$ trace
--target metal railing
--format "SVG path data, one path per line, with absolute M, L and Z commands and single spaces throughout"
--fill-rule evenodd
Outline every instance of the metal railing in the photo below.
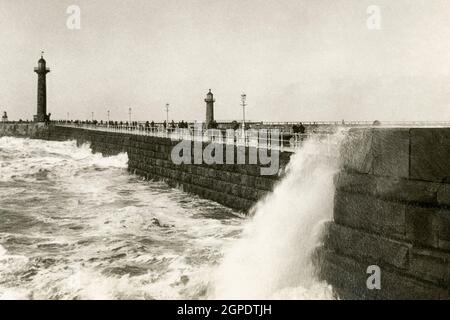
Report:
M 136 125 L 128 125 L 124 124 L 120 125 L 101 123 L 103 124 L 71 123 L 56 123 L 53 125 L 63 127 L 78 128 L 88 130 L 110 132 L 166 138 L 176 141 L 185 140 L 234 145 L 240 146 L 271 149 L 289 152 L 293 152 L 312 136 L 321 140 L 329 139 L 330 135 L 326 134 L 313 133 L 307 134 L 294 134 L 283 132 L 279 130 L 227 130 L 213 129 L 205 130 L 198 128 L 177 128 L 158 126 L 151 127 L 140 124 Z M 233 131 L 233 135 L 229 134 Z

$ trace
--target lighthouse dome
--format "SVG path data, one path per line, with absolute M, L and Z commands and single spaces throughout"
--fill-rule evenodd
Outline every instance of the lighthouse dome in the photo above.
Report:
M 46 68 L 46 62 L 44 58 L 43 57 L 42 55 L 38 62 L 38 68 L 36 69 L 41 70 L 45 70 Z
M 46 61 L 43 57 L 44 52 L 41 52 L 41 57 L 38 62 L 39 67 L 40 66 L 44 66 L 46 65 Z
M 208 102 L 214 102 L 213 94 L 212 93 L 210 88 L 208 93 L 207 93 L 205 101 Z

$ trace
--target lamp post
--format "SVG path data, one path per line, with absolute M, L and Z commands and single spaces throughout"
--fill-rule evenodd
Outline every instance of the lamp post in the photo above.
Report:
M 166 129 L 168 129 L 169 121 L 169 107 L 170 107 L 169 103 L 166 103 L 165 107 L 166 113 Z
M 66 123 L 68 123 L 70 118 L 69 116 L 69 112 L 67 112 L 67 118 Z
M 93 123 L 94 120 L 94 112 L 91 112 L 91 119 Z
M 241 95 L 241 104 L 243 108 L 243 124 L 242 126 L 244 132 L 245 130 L 245 106 L 247 105 L 246 102 L 246 94 L 244 93 L 242 94 Z
M 130 106 L 129 111 L 129 124 L 131 127 L 132 113 L 132 109 Z
M 108 110 L 107 113 L 107 127 L 109 127 L 110 119 L 110 110 Z

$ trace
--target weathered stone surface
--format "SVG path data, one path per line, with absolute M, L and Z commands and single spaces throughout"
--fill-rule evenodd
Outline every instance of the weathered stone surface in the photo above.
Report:
M 351 171 L 362 173 L 372 173 L 373 162 L 372 147 L 373 130 L 361 129 L 353 129 L 349 131 L 349 132 L 345 140 L 342 144 L 340 152 L 341 153 L 343 165 L 346 170 Z
M 314 263 L 317 269 L 317 275 L 320 280 L 324 280 L 332 286 L 336 298 L 341 299 L 350 299 L 354 300 L 365 299 L 376 299 L 378 291 L 367 289 L 366 282 L 367 276 L 365 268 L 355 260 L 336 254 L 333 250 L 329 250 L 325 248 L 321 247 L 316 252 Z
M 384 178 L 377 183 L 377 187 L 375 194 L 379 197 L 411 203 L 416 203 L 428 205 L 437 205 L 437 191 L 440 185 L 436 183 L 418 181 L 403 179 L 390 179 Z
M 329 234 L 326 240 L 325 246 L 333 250 L 346 256 L 350 256 L 360 260 L 366 261 L 370 264 L 388 264 L 404 270 L 408 267 L 408 258 L 409 250 L 411 246 L 404 242 L 401 242 L 380 236 L 363 232 L 336 224 L 331 224 L 328 230 Z
M 373 158 L 373 174 L 383 176 L 402 178 L 409 178 L 409 129 L 401 129 L 397 128 L 393 129 L 389 128 L 390 129 L 374 129 L 373 134 L 373 148 L 372 152 Z
M 441 252 L 434 250 L 413 248 L 410 253 L 410 264 L 409 273 L 413 276 L 432 282 L 440 286 L 450 288 L 450 254 Z
M 368 277 L 367 270 L 368 264 L 340 255 L 333 251 L 321 249 L 319 254 L 322 257 L 316 262 L 319 267 L 319 278 L 327 280 L 332 286 L 337 296 L 342 299 L 428 299 L 450 299 L 450 295 L 448 289 L 442 286 L 419 280 L 390 268 L 381 266 L 381 290 L 368 290 L 366 282 Z
M 437 201 L 439 205 L 448 206 L 450 206 L 450 184 L 446 183 L 440 183 L 437 192 Z
M 386 235 L 393 235 L 397 237 L 404 237 L 405 233 L 405 215 L 406 205 L 400 203 L 381 200 L 377 199 L 370 195 L 354 194 L 342 191 L 338 191 L 335 196 L 334 215 L 334 219 L 337 223 L 359 229 L 367 230 L 372 232 L 379 233 Z
M 439 220 L 437 215 L 438 209 L 434 208 L 426 208 L 414 206 L 408 206 L 406 210 L 406 236 L 413 244 L 421 246 L 427 246 L 437 248 L 439 247 Z
M 271 179 L 269 179 L 261 177 L 256 177 L 255 182 L 255 187 L 258 189 L 265 191 L 272 191 L 274 183 L 275 182 Z
M 438 211 L 437 216 L 439 228 L 439 232 L 438 239 L 439 237 L 438 247 L 443 250 L 448 250 L 446 251 L 450 252 L 450 211 L 445 209 L 443 209 Z
M 354 160 L 360 165 L 344 166 L 346 172 L 340 172 L 335 178 L 336 192 L 334 216 L 335 220 L 330 226 L 325 242 L 324 262 L 321 270 L 323 276 L 343 298 L 386 299 L 450 299 L 449 293 L 450 211 L 450 190 L 449 186 L 450 168 L 448 161 L 450 152 L 450 129 L 405 129 L 373 129 L 372 144 L 365 158 L 357 154 Z M 367 291 L 365 284 L 367 277 L 365 270 L 370 263 L 380 265 L 382 272 L 382 290 Z M 396 248 L 398 244 L 402 249 Z
M 20 137 L 41 138 L 46 139 L 49 134 L 48 126 L 42 123 L 0 123 L 0 136 L 11 136 Z
M 414 277 L 408 277 L 406 274 L 398 272 L 394 270 L 387 269 L 387 270 L 382 269 L 382 286 L 380 291 L 379 289 L 380 298 L 385 299 L 424 299 L 428 300 L 432 299 L 441 300 L 446 299 L 446 300 L 450 299 L 449 292 L 447 288 L 424 281 L 422 281 Z
M 136 174 L 144 175 L 153 179 L 162 179 L 171 185 L 176 185 L 186 191 L 195 193 L 205 198 L 210 199 L 239 210 L 248 211 L 253 205 L 262 196 L 271 189 L 276 180 L 271 177 L 259 177 L 259 165 L 223 165 L 219 164 L 209 165 L 192 165 L 186 164 L 178 165 L 174 165 L 171 160 L 167 158 L 165 153 L 170 153 L 169 149 L 164 147 L 160 147 L 158 138 L 150 140 L 152 145 L 156 144 L 156 148 L 147 146 L 149 142 L 141 142 L 141 136 L 136 141 L 134 136 L 130 135 L 130 144 L 127 148 L 128 155 L 130 160 L 129 164 L 130 168 L 136 168 Z M 93 139 L 98 142 L 101 140 L 97 137 Z M 100 147 L 105 144 L 99 143 Z
M 418 128 L 410 130 L 411 142 L 411 179 L 423 180 L 441 182 L 445 182 L 449 180 L 450 176 L 450 163 L 448 160 L 450 157 L 450 128 Z
M 422 181 L 418 181 L 399 178 L 383 177 L 365 174 L 359 174 L 344 172 L 339 172 L 335 178 L 335 185 L 337 190 L 342 190 L 351 193 L 369 194 L 385 200 L 392 200 L 402 202 L 409 202 L 430 205 L 435 205 L 439 204 L 438 199 L 438 193 L 444 184 Z M 441 190 L 441 204 L 445 204 L 446 193 Z

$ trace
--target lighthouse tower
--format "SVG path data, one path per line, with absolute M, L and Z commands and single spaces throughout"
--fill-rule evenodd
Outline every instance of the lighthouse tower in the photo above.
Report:
M 210 128 L 210 125 L 213 123 L 214 119 L 214 103 L 215 101 L 212 93 L 210 88 L 209 91 L 206 96 L 206 99 L 204 100 L 206 103 L 206 128 Z
M 37 115 L 34 116 L 34 120 L 37 122 L 45 122 L 47 117 L 47 108 L 46 85 L 46 74 L 50 72 L 50 69 L 46 67 L 46 62 L 43 57 L 43 51 L 41 57 L 38 62 L 38 67 L 34 68 L 34 73 L 35 71 L 38 75 L 37 100 Z

